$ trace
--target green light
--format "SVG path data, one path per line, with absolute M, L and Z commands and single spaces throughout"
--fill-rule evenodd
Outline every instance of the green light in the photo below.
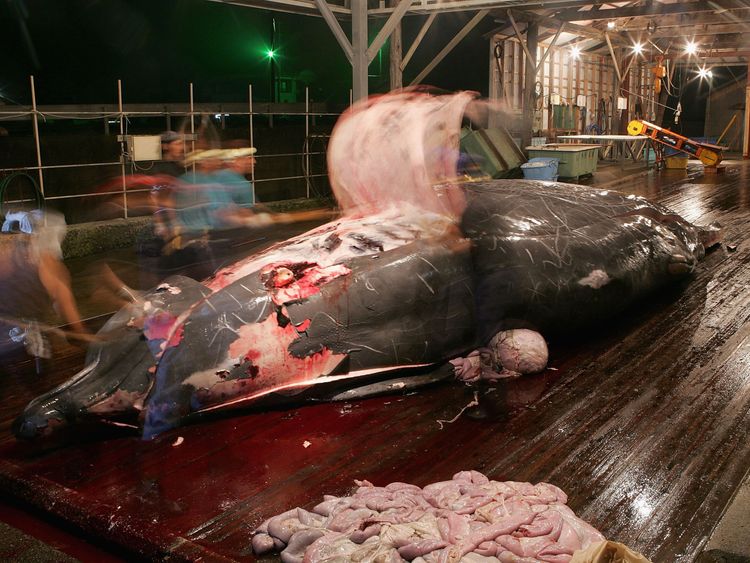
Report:
M 273 49 L 270 49 L 266 50 L 266 57 L 270 59 L 274 59 L 276 54 L 276 53 Z

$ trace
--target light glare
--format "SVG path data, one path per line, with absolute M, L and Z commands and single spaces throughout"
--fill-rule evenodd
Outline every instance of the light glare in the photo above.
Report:
M 689 55 L 693 55 L 697 53 L 697 46 L 695 42 L 691 41 L 690 41 L 686 44 L 685 49 L 685 53 Z
M 699 78 L 703 79 L 710 78 L 712 77 L 712 73 L 710 69 L 708 69 L 705 67 L 700 67 L 698 70 L 698 74 Z
M 572 46 L 574 47 L 571 47 L 571 54 L 572 58 L 577 59 L 579 58 L 580 54 L 580 48 L 576 46 Z
M 642 53 L 643 49 L 643 45 L 639 42 L 633 45 L 633 51 L 636 55 L 640 55 Z
M 614 21 L 608 21 L 607 24 L 607 28 L 610 30 L 614 29 L 616 24 L 615 23 Z

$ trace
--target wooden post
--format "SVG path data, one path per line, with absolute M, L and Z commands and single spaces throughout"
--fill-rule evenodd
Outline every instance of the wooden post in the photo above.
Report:
M 613 54 L 613 65 L 616 72 L 613 76 L 613 88 L 612 113 L 612 121 L 611 134 L 619 134 L 620 117 L 620 111 L 618 108 L 618 99 L 620 95 L 620 89 L 622 84 L 619 69 L 622 63 L 622 49 L 618 48 Z
M 743 146 L 743 158 L 750 158 L 750 63 L 748 66 L 748 75 L 746 81 L 746 91 L 745 108 L 744 123 Z
M 527 55 L 526 59 L 523 104 L 523 119 L 522 140 L 522 147 L 530 146 L 531 142 L 533 124 L 534 108 L 534 88 L 536 80 L 536 58 L 538 47 L 538 23 L 535 21 L 527 23 L 526 36 L 526 48 Z
M 496 52 L 495 48 L 497 40 L 494 36 L 489 42 L 489 99 L 495 102 L 500 101 L 502 90 L 502 77 L 499 71 L 498 64 L 496 61 Z
M 390 37 L 390 47 L 389 51 L 390 69 L 389 73 L 390 85 L 390 90 L 397 90 L 403 88 L 402 73 L 402 27 L 400 22 L 394 29 Z M 390 5 L 394 7 L 398 6 L 398 0 L 391 0 Z
M 552 107 L 551 102 L 551 96 L 554 90 L 555 65 L 556 65 L 555 61 L 560 57 L 561 49 L 557 48 L 551 53 L 549 60 L 548 78 L 547 97 L 547 121 L 548 137 L 551 138 L 553 128 L 554 128 Z

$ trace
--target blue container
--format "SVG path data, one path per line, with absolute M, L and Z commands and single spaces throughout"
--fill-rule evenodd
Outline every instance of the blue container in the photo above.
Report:
M 540 157 L 536 157 L 531 159 L 526 163 L 522 164 L 521 168 L 525 179 L 553 181 L 557 180 L 558 176 L 559 159 Z

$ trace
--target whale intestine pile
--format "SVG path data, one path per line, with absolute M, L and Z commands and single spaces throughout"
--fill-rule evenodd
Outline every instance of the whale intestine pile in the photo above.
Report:
M 422 488 L 407 483 L 394 483 L 381 487 L 365 481 L 357 482 L 359 488 L 350 496 L 328 496 L 310 511 L 296 508 L 265 521 L 255 532 L 252 539 L 253 551 L 259 555 L 278 550 L 284 563 L 318 563 L 332 561 L 380 562 L 415 561 L 420 563 L 525 561 L 568 562 L 575 552 L 605 539 L 597 530 L 576 516 L 568 506 L 566 494 L 553 484 L 492 481 L 477 471 L 461 471 L 449 481 L 430 484 Z

